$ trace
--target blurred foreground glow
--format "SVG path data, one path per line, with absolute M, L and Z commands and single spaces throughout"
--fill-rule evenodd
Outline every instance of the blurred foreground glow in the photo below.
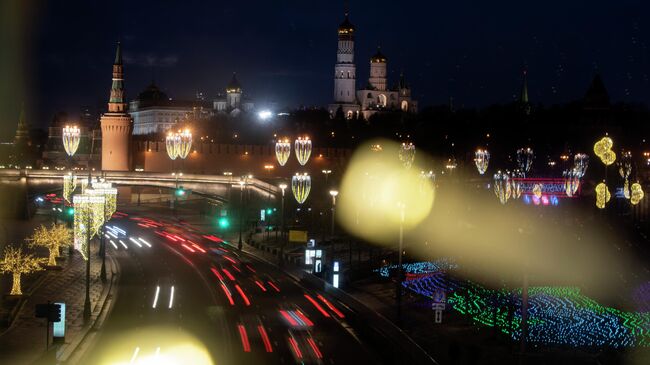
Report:
M 379 140 L 370 143 L 382 145 L 382 151 L 370 151 L 366 149 L 360 149 L 356 151 L 344 176 L 340 192 L 339 221 L 348 230 L 362 237 L 378 242 L 393 242 L 401 222 L 407 229 L 418 224 L 430 213 L 434 199 L 434 184 L 432 179 L 423 179 L 420 173 L 423 169 L 413 161 L 405 168 L 402 147 L 392 141 Z
M 210 355 L 205 347 L 197 340 L 185 332 L 180 332 L 176 329 L 157 327 L 137 330 L 125 334 L 115 341 L 108 341 L 102 344 L 108 354 L 97 364 L 114 365 L 123 365 L 130 364 L 147 365 L 151 364 L 162 365 L 179 365 L 183 364 L 204 365 L 213 365 Z

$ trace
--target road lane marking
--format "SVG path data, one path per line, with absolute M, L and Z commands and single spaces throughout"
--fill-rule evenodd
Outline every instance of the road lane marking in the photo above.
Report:
M 170 297 L 169 305 L 169 309 L 171 309 L 173 307 L 174 293 L 174 286 L 171 286 Z
M 152 308 L 156 308 L 157 303 L 159 295 L 160 290 L 160 286 L 157 286 L 153 303 Z

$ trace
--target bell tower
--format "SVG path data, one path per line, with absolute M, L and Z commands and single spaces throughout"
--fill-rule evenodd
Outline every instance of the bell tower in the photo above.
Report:
M 118 42 L 113 68 L 112 79 L 112 84 L 108 106 L 108 112 L 103 114 L 100 119 L 102 135 L 102 171 L 130 171 L 130 162 L 129 147 L 133 125 L 132 118 L 127 112 L 127 105 L 124 94 L 124 80 L 122 56 L 120 43 Z

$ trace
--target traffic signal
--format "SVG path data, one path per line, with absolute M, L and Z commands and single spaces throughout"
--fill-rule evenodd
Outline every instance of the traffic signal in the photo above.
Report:
M 227 229 L 230 225 L 229 219 L 226 217 L 222 217 L 218 219 L 218 224 L 219 228 L 223 229 Z
M 74 215 L 74 208 L 72 207 L 67 207 L 66 210 L 67 215 L 72 216 Z
M 176 196 L 179 196 L 180 197 L 185 195 L 186 193 L 184 189 L 182 188 L 184 187 L 179 187 L 175 192 Z
M 266 210 L 266 214 L 267 216 L 272 214 L 273 210 L 271 208 L 267 208 Z
M 61 306 L 58 304 L 49 304 L 48 316 L 48 320 L 51 322 L 57 322 L 61 321 Z

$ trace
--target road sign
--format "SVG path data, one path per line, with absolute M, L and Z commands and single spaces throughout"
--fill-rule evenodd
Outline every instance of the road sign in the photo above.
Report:
M 291 242 L 306 243 L 308 238 L 307 233 L 307 231 L 289 230 L 289 241 Z
M 66 307 L 65 303 L 54 303 L 59 306 L 59 321 L 53 321 L 53 337 L 56 341 L 56 339 L 63 339 L 65 336 L 65 322 L 66 320 L 65 315 Z

